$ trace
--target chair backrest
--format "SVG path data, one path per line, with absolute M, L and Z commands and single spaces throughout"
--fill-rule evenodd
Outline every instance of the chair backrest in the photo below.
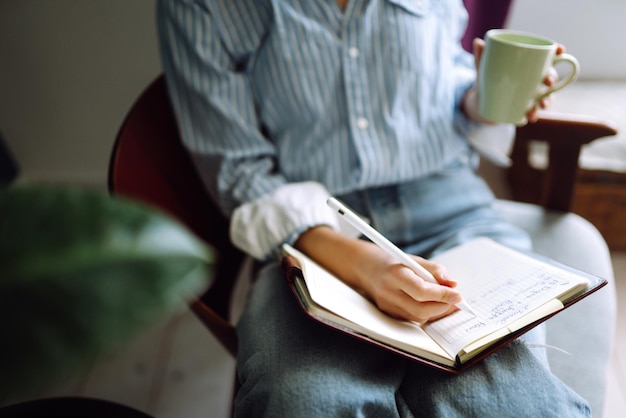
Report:
M 207 293 L 191 304 L 191 308 L 231 354 L 236 352 L 237 344 L 234 328 L 228 321 L 230 302 L 236 277 L 243 261 L 243 254 L 230 244 L 228 232 L 228 221 L 209 196 L 193 166 L 191 159 L 181 142 L 163 76 L 159 76 L 144 91 L 130 109 L 117 135 L 109 165 L 109 190 L 117 196 L 137 200 L 157 208 L 178 219 L 216 251 L 215 280 Z
M 504 27 L 510 11 L 513 0 L 464 0 L 464 4 L 469 14 L 469 19 L 467 28 L 462 41 L 463 48 L 472 53 L 473 48 L 472 43 L 475 37 L 483 38 L 485 34 L 489 29 L 500 28 Z
M 1 131 L 0 134 L 0 188 L 7 186 L 11 183 L 17 178 L 19 173 L 19 169 L 15 160 L 7 144 L 6 144 Z

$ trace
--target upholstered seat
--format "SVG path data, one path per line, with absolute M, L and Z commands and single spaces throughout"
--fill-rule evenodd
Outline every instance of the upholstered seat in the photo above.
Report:
M 499 200 L 498 208 L 505 218 L 529 232 L 532 238 L 535 251 L 563 263 L 595 275 L 609 279 L 607 286 L 574 306 L 547 321 L 547 334 L 548 354 L 551 370 L 563 381 L 589 401 L 594 416 L 602 416 L 606 392 L 606 376 L 612 349 L 616 317 L 616 298 L 610 254 L 604 240 L 596 228 L 586 220 L 576 214 L 547 211 L 535 205 L 509 201 Z
M 160 208 L 180 219 L 202 238 L 215 247 L 219 255 L 215 283 L 207 295 L 190 306 L 232 355 L 237 351 L 236 336 L 228 315 L 235 277 L 243 259 L 241 253 L 229 242 L 225 220 L 208 197 L 179 138 L 163 80 L 161 76 L 146 89 L 130 111 L 119 133 L 111 160 L 109 178 L 111 190 L 121 196 L 140 200 Z M 608 279 L 609 285 L 575 306 L 548 321 L 548 342 L 559 349 L 549 349 L 550 364 L 556 374 L 590 401 L 595 415 L 602 416 L 606 383 L 606 372 L 613 341 L 616 306 L 612 267 L 607 246 L 599 232 L 586 220 L 569 212 L 557 211 L 531 204 L 500 200 L 497 205 L 503 216 L 529 232 L 533 239 L 535 251 L 577 268 Z M 492 185 L 503 176 L 497 169 L 485 174 Z

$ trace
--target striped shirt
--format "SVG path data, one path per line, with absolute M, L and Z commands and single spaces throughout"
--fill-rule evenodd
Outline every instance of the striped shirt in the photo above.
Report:
M 183 141 L 191 152 L 209 190 L 228 214 L 245 203 L 254 201 L 288 184 L 310 181 L 322 184 L 330 194 L 337 195 L 365 188 L 408 181 L 433 173 L 469 149 L 463 132 L 467 123 L 459 109 L 460 99 L 475 79 L 474 59 L 459 46 L 468 16 L 460 0 L 350 0 L 343 12 L 335 0 L 164 0 L 158 2 L 157 13 L 163 65 Z

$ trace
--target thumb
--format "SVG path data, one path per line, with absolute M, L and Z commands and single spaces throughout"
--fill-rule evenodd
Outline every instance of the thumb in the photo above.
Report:
M 485 44 L 484 40 L 480 38 L 474 38 L 473 43 L 473 50 L 475 65 L 477 70 L 478 70 L 480 61 L 481 59 Z

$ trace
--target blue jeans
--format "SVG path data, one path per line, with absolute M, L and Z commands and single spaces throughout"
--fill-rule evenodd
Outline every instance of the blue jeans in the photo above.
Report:
M 356 416 L 389 417 L 521 417 L 570 417 L 591 415 L 586 402 L 549 372 L 544 349 L 535 345 L 544 343 L 543 328 L 524 336 L 524 341 L 517 341 L 459 375 L 451 375 L 419 364 L 352 338 L 309 319 L 300 310 L 289 290 L 279 264 L 269 264 L 260 271 L 245 311 L 237 326 L 240 344 L 237 361 L 241 386 L 235 401 L 235 416 L 302 417 Z M 378 230 L 407 251 L 427 257 L 476 236 L 489 236 L 508 245 L 520 248 L 530 248 L 530 241 L 524 232 L 502 221 L 490 207 L 494 197 L 480 178 L 466 164 L 456 164 L 440 174 L 407 184 L 366 190 L 340 197 L 344 202 L 369 219 Z

